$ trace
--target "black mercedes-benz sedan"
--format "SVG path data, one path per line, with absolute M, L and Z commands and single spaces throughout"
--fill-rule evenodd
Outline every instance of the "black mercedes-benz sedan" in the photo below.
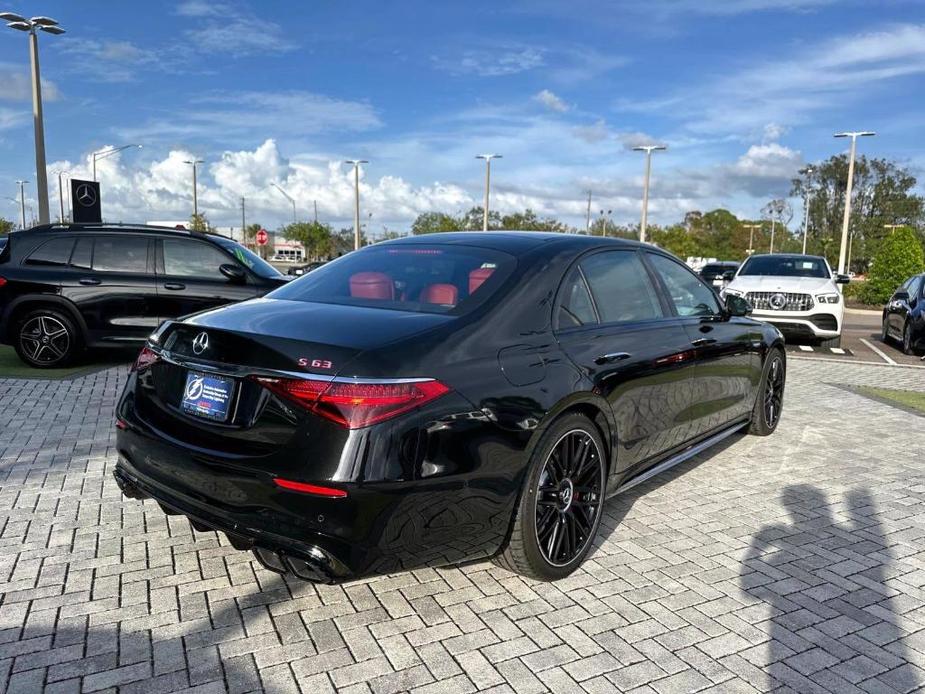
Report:
M 139 355 L 117 408 L 118 482 L 127 497 L 155 499 L 167 513 L 187 515 L 195 529 L 224 531 L 235 548 L 251 549 L 264 567 L 315 581 L 336 582 L 363 575 L 491 557 L 505 567 L 537 579 L 554 580 L 572 573 L 591 552 L 605 500 L 737 432 L 770 435 L 781 417 L 786 363 L 779 331 L 749 318 L 746 300 L 732 296 L 722 305 L 715 292 L 675 257 L 645 244 L 575 235 L 489 232 L 438 234 L 381 243 L 344 256 L 263 297 L 162 324 Z

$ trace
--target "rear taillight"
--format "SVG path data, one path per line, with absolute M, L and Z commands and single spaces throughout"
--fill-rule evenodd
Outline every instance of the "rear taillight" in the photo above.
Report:
M 299 482 L 281 478 L 274 478 L 274 483 L 278 486 L 288 490 L 330 498 L 343 498 L 348 496 L 347 492 L 341 489 Z
M 362 428 L 391 418 L 418 407 L 443 395 L 451 389 L 437 380 L 427 380 L 407 382 L 375 382 L 321 381 L 297 379 L 280 379 L 259 377 L 255 379 L 271 391 L 297 403 L 315 413 L 350 429 Z
M 159 360 L 159 355 L 149 348 L 146 346 L 142 348 L 132 367 L 132 371 L 139 371 L 147 368 Z
M 0 276 L 0 287 L 3 287 L 7 282 L 7 281 L 4 277 Z

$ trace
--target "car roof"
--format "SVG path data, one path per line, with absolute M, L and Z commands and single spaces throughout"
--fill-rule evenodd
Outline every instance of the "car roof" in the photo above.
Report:
M 164 226 L 124 223 L 54 223 L 43 225 L 38 225 L 27 229 L 11 232 L 11 234 L 26 235 L 81 231 L 104 232 L 130 232 L 153 233 L 185 237 L 210 238 L 235 240 L 223 235 L 210 232 L 201 232 Z
M 396 244 L 434 244 L 471 245 L 511 253 L 525 252 L 549 243 L 565 244 L 588 248 L 604 245 L 635 247 L 642 245 L 638 242 L 625 239 L 611 238 L 573 233 L 522 231 L 467 231 L 463 232 L 445 232 L 402 237 L 375 245 Z
M 789 258 L 810 258 L 822 260 L 826 260 L 823 256 L 795 253 L 761 253 L 750 256 L 750 258 L 761 257 L 772 257 Z

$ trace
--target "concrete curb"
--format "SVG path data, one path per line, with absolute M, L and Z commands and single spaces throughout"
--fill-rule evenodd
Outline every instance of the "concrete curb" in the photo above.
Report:
M 844 312 L 849 314 L 864 315 L 874 315 L 879 316 L 883 314 L 880 310 L 866 309 L 862 309 L 846 307 Z

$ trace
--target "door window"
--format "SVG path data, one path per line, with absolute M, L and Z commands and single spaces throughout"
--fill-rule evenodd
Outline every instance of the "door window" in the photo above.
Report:
M 70 264 L 73 268 L 81 270 L 90 270 L 92 257 L 93 239 L 89 237 L 78 237 L 75 248 L 70 260 Z
M 60 238 L 47 242 L 31 253 L 24 263 L 28 265 L 53 266 L 67 266 L 74 243 L 74 238 Z
M 558 326 L 560 329 L 598 323 L 588 289 L 583 275 L 576 267 L 569 275 L 564 287 L 558 313 Z
M 122 237 L 109 236 L 96 238 L 93 259 L 93 271 L 102 271 L 132 273 L 147 273 L 147 265 L 148 239 L 136 237 Z
M 222 264 L 229 264 L 233 261 L 219 250 L 206 243 L 194 241 L 171 239 L 163 239 L 163 253 L 164 273 L 168 275 L 194 278 L 226 280 L 219 269 Z
M 602 323 L 619 323 L 641 321 L 660 318 L 664 315 L 660 305 L 656 291 L 644 266 L 637 253 L 632 251 L 610 251 L 595 254 L 581 261 L 580 266 L 588 284 Z
M 713 290 L 705 284 L 692 272 L 680 263 L 658 254 L 649 253 L 648 257 L 662 281 L 677 311 L 680 316 L 715 316 L 721 313 L 719 302 Z

